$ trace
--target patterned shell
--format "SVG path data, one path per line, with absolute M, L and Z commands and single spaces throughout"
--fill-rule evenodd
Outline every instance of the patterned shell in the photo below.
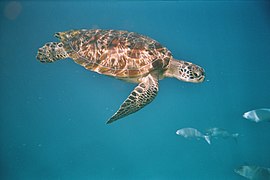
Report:
M 168 68 L 169 62 L 172 58 L 171 52 L 156 41 L 148 37 L 132 32 L 112 30 L 102 30 L 99 29 L 95 30 L 73 30 L 65 32 L 56 33 L 55 36 L 59 38 L 63 44 L 65 49 L 69 56 L 71 58 L 77 63 L 83 66 L 87 69 L 103 74 L 120 78 L 124 78 L 141 77 L 146 75 L 151 72 L 156 70 L 161 73 Z

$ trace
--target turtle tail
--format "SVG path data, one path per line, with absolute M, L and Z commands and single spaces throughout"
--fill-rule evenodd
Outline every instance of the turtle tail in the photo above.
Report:
M 62 42 L 56 43 L 58 42 L 48 42 L 50 43 L 46 43 L 43 47 L 39 48 L 36 58 L 41 62 L 44 63 L 49 63 L 53 62 L 57 60 L 63 59 L 68 57 L 68 55 L 63 47 L 63 43 Z

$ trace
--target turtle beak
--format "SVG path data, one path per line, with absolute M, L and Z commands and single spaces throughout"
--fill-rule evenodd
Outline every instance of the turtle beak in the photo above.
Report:
M 200 68 L 202 69 L 200 77 L 198 78 L 198 82 L 203 82 L 205 78 L 205 73 L 204 69 Z
M 196 70 L 194 70 L 193 74 L 192 72 L 192 77 L 190 77 L 190 81 L 195 83 L 199 83 L 204 81 L 205 77 L 205 72 L 203 68 L 199 67 L 197 67 Z

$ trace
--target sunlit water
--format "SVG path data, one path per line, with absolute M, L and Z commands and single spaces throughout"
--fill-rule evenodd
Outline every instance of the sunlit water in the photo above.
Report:
M 13 180 L 46 179 L 178 179 L 244 179 L 232 171 L 238 166 L 248 164 L 270 167 L 270 123 L 254 123 L 242 118 L 244 112 L 254 109 L 270 107 L 270 3 L 266 1 L 232 2 L 124 2 L 112 2 L 56 1 L 46 2 L 22 1 L 16 2 L 0 1 L 0 40 L 1 44 L 0 55 L 1 104 L 0 113 L 0 167 L 1 179 Z M 55 32 L 82 28 L 92 28 L 115 29 L 134 31 L 152 37 L 171 50 L 175 58 L 187 60 L 204 67 L 207 76 L 205 82 L 200 84 L 185 83 L 174 79 L 165 79 L 160 82 L 160 90 L 156 99 L 149 105 L 140 111 L 110 125 L 104 123 L 118 108 L 135 86 L 131 84 L 85 70 L 70 59 L 49 64 L 41 64 L 35 58 L 37 49 L 47 42 L 58 40 L 52 36 Z M 203 130 L 213 127 L 217 127 L 241 134 L 237 142 L 232 139 L 214 139 L 210 146 L 203 140 L 189 140 L 176 135 L 176 129 L 191 127 Z

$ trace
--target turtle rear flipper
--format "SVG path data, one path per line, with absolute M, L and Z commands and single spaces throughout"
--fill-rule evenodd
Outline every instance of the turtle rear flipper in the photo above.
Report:
M 37 55 L 37 59 L 41 61 L 39 62 L 45 63 L 49 63 L 53 62 L 57 60 L 63 59 L 68 57 L 68 55 L 63 47 L 63 43 L 62 42 L 56 43 L 58 42 L 48 42 L 50 43 L 46 43 L 43 47 L 39 48 Z

